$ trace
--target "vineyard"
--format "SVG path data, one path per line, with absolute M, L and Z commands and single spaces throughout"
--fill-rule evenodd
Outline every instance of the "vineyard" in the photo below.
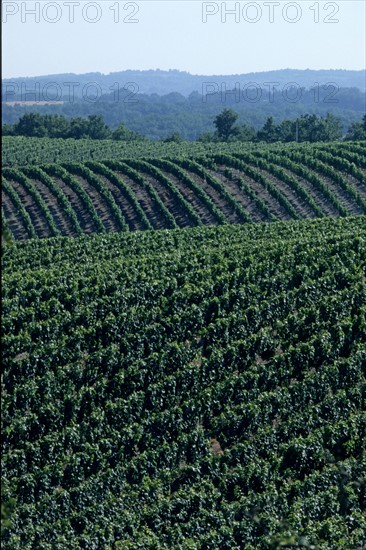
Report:
M 166 231 L 124 232 L 67 238 L 37 239 L 13 243 L 3 251 L 3 360 L 2 397 L 4 502 L 10 518 L 2 537 L 4 550 L 19 548 L 67 549 L 262 549 L 300 547 L 329 550 L 365 548 L 366 516 L 366 426 L 365 403 L 366 327 L 366 219 L 365 215 L 263 224 L 245 224 Z M 239 155 L 218 154 L 207 161 L 115 161 L 96 164 L 18 168 L 5 174 L 7 199 L 17 201 L 29 237 L 48 224 L 49 233 L 60 227 L 45 190 L 53 193 L 77 234 L 86 228 L 73 208 L 67 209 L 66 186 L 82 199 L 91 229 L 108 230 L 104 223 L 113 216 L 114 229 L 131 220 L 118 206 L 117 189 L 132 205 L 134 185 L 140 181 L 156 210 L 149 210 L 136 201 L 135 222 L 146 229 L 161 219 L 163 227 L 203 223 L 255 219 L 300 217 L 300 206 L 309 217 L 324 214 L 342 215 L 362 207 L 364 184 L 360 153 L 355 146 L 338 157 L 333 147 L 283 155 L 268 149 L 254 159 L 247 152 Z M 109 206 L 104 219 L 93 201 L 92 186 Z M 44 212 L 37 225 L 25 197 Z M 186 205 L 179 224 L 172 199 Z M 198 195 L 197 179 L 208 182 Z M 241 183 L 242 196 L 232 190 Z M 249 191 L 254 209 L 248 209 Z M 200 198 L 202 209 L 192 207 Z
M 212 152 L 240 151 L 243 147 L 236 144 L 188 142 L 177 143 L 149 142 L 132 141 L 132 142 L 105 140 L 46 138 L 37 138 L 18 136 L 5 136 L 1 139 L 3 143 L 2 152 L 2 166 L 10 166 L 32 164 L 46 164 L 71 161 L 82 162 L 89 160 L 99 160 L 125 158 L 147 158 L 187 156 L 203 156 L 207 153 Z M 248 142 L 246 148 L 257 148 Z
M 100 142 L 31 138 L 9 138 L 4 139 L 2 191 L 2 226 L 16 240 L 65 236 L 73 237 L 85 234 L 143 230 L 186 228 L 207 225 L 240 224 L 251 222 L 283 221 L 366 214 L 366 142 L 331 143 L 320 145 L 290 145 L 248 146 L 241 144 L 188 144 L 136 143 L 126 144 L 105 140 Z

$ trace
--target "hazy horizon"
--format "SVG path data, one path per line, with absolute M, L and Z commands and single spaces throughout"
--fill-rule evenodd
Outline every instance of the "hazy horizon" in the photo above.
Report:
M 364 22 L 366 15 L 365 3 L 357 0 L 341 0 L 336 2 L 304 0 L 296 2 L 279 1 L 233 2 L 203 2 L 196 0 L 144 0 L 129 2 L 103 0 L 98 2 L 37 2 L 3 1 L 3 78 L 8 79 L 64 74 L 113 73 L 128 70 L 177 70 L 199 76 L 244 74 L 280 70 L 284 67 L 295 67 L 300 70 L 366 70 L 366 46 Z
M 82 73 L 76 73 L 69 71 L 58 73 L 53 73 L 29 75 L 22 75 L 7 77 L 3 76 L 3 80 L 27 78 L 40 78 L 50 76 L 60 76 L 64 74 L 73 74 L 77 76 L 85 76 L 91 74 L 99 74 L 103 76 L 108 76 L 124 72 L 155 72 L 159 71 L 164 72 L 176 72 L 188 74 L 191 76 L 233 76 L 251 74 L 257 74 L 270 72 L 289 71 L 298 71 L 321 72 L 336 71 L 359 72 L 365 72 L 365 80 L 366 78 L 366 68 L 356 69 L 332 68 L 313 69 L 313 68 L 300 69 L 296 67 L 292 68 L 286 67 L 284 68 L 280 68 L 256 71 L 252 71 L 243 73 L 192 73 L 188 71 L 184 71 L 174 68 L 165 69 L 155 68 L 143 69 L 131 68 L 108 72 L 98 71 L 90 71 Z

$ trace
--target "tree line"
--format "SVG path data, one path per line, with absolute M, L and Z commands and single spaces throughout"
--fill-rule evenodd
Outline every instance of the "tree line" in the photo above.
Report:
M 113 130 L 106 124 L 102 116 L 96 115 L 90 115 L 87 117 L 76 117 L 69 119 L 62 115 L 43 115 L 31 112 L 24 114 L 14 125 L 5 124 L 2 128 L 3 135 L 8 135 L 32 137 L 37 137 L 85 139 L 93 139 L 97 140 L 110 139 L 129 141 L 142 140 L 144 137 L 130 130 L 122 123 L 117 129 Z
M 258 130 L 247 124 L 237 125 L 239 114 L 230 108 L 226 108 L 213 119 L 215 131 L 202 133 L 197 141 L 206 142 L 264 142 L 268 143 L 281 142 L 325 142 L 341 140 L 366 140 L 366 115 L 358 122 L 353 122 L 344 136 L 341 120 L 332 113 L 328 113 L 323 117 L 313 114 L 302 115 L 295 119 L 286 120 L 276 123 L 273 117 L 269 116 L 262 127 Z M 143 141 L 149 139 L 144 136 L 129 129 L 122 123 L 114 130 L 109 127 L 101 115 L 90 115 L 86 117 L 76 117 L 69 119 L 62 115 L 41 114 L 31 112 L 23 115 L 16 123 L 3 125 L 2 129 L 3 135 L 58 138 L 89 139 L 101 140 L 108 139 L 123 141 Z M 177 130 L 162 141 L 169 142 L 179 142 L 185 140 Z
M 343 136 L 341 120 L 332 113 L 327 113 L 325 117 L 320 117 L 314 114 L 306 114 L 292 120 L 284 120 L 280 123 L 276 124 L 272 116 L 268 117 L 263 127 L 256 132 L 253 127 L 246 125 L 236 125 L 239 114 L 231 109 L 225 109 L 215 118 L 214 123 L 216 130 L 214 133 L 208 133 L 201 135 L 200 141 L 239 141 L 262 142 L 272 143 L 277 142 L 323 142 L 336 141 L 343 138 L 346 140 L 366 140 L 366 115 L 364 115 L 361 122 L 356 122 L 351 124 L 346 135 Z

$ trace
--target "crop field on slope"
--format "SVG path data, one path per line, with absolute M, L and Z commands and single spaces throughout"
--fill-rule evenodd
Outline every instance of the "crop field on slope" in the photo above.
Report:
M 158 229 L 169 229 L 211 225 L 234 224 L 366 214 L 366 148 L 364 142 L 315 145 L 246 147 L 238 144 L 213 144 L 204 149 L 203 144 L 187 144 L 171 147 L 167 144 L 136 144 L 130 146 L 128 157 L 120 157 L 118 144 L 109 143 L 108 147 L 115 145 L 114 158 L 74 162 L 71 152 L 69 162 L 16 165 L 3 168 L 2 192 L 3 226 L 16 240 L 63 235 L 76 237 L 83 234 Z M 162 150 L 158 156 L 151 156 L 151 151 Z
M 135 141 L 129 142 L 109 140 L 104 140 L 49 138 L 39 138 L 20 136 L 2 136 L 2 166 L 12 167 L 17 166 L 48 164 L 66 162 L 77 162 L 125 159 L 167 158 L 186 157 L 192 158 L 218 153 L 239 153 L 245 151 L 256 151 L 270 148 L 271 150 L 301 148 L 307 149 L 314 146 L 306 143 L 277 143 L 269 145 L 265 143 L 238 142 L 230 143 L 219 142 L 221 143 L 210 142 L 206 143 L 194 142 L 167 143 L 163 142 L 141 142 Z M 345 151 L 354 148 L 353 142 L 333 142 L 332 144 L 326 143 L 317 143 L 316 148 L 340 148 Z M 365 142 L 360 141 L 356 144 L 362 148 L 366 146 Z
M 132 159 L 186 156 L 190 157 L 203 156 L 211 152 L 215 153 L 236 150 L 240 152 L 243 148 L 243 144 L 208 143 L 190 142 L 173 143 L 157 142 L 143 142 L 135 141 L 129 142 L 109 140 L 99 140 L 63 138 L 36 138 L 21 136 L 4 136 L 2 140 L 2 165 L 10 167 L 19 165 L 56 163 L 73 161 L 79 162 L 128 158 Z M 255 145 L 247 142 L 244 146 L 246 150 L 255 150 L 263 146 L 259 144 Z
M 3 362 L 2 397 L 4 498 L 11 524 L 3 533 L 3 548 L 84 549 L 259 549 L 280 548 L 285 544 L 326 550 L 364 548 L 366 525 L 366 424 L 365 403 L 366 329 L 366 216 L 281 223 L 232 225 L 222 227 L 85 236 L 78 239 L 61 238 L 32 240 L 11 245 L 3 251 Z

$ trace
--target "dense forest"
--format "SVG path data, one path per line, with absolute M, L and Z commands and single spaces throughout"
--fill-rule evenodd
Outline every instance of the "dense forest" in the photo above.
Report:
M 37 93 L 26 95 L 26 102 L 15 101 L 3 102 L 2 124 L 12 125 L 17 123 L 23 115 L 31 112 L 43 115 L 61 115 L 68 119 L 80 117 L 101 116 L 111 129 L 117 129 L 122 122 L 133 132 L 143 135 L 152 140 L 165 139 L 176 131 L 186 140 L 197 140 L 202 134 L 213 131 L 212 121 L 224 108 L 230 108 L 238 112 L 238 124 L 244 124 L 258 131 L 271 116 L 277 125 L 285 120 L 293 120 L 307 114 L 324 117 L 329 113 L 340 119 L 343 135 L 352 123 L 359 122 L 365 111 L 366 93 L 356 88 L 338 88 L 333 85 L 317 86 L 310 89 L 295 87 L 254 86 L 247 88 L 223 88 L 219 82 L 207 87 L 205 95 L 194 90 L 187 98 L 176 91 L 165 95 L 135 93 L 133 87 L 119 89 L 107 94 L 98 95 L 97 90 L 91 90 L 89 95 L 82 98 L 65 98 L 59 103 L 49 103 L 39 100 L 44 98 Z
M 238 123 L 239 114 L 231 109 L 226 108 L 214 118 L 212 126 L 216 131 L 202 133 L 198 141 L 207 142 L 264 142 L 268 143 L 281 142 L 324 142 L 335 141 L 343 138 L 347 140 L 361 140 L 366 139 L 366 115 L 364 115 L 362 121 L 353 123 L 349 126 L 346 134 L 343 133 L 341 119 L 328 112 L 325 118 L 307 114 L 292 120 L 283 120 L 280 124 L 275 123 L 273 117 L 268 117 L 263 126 L 257 131 L 251 126 Z M 114 130 L 107 125 L 100 115 L 90 115 L 86 117 L 77 117 L 69 119 L 61 115 L 43 115 L 31 112 L 23 115 L 18 122 L 11 125 L 5 124 L 2 129 L 5 136 L 13 136 L 84 139 L 100 140 L 111 139 L 119 141 L 147 141 L 146 137 L 129 129 L 122 123 Z M 163 141 L 170 142 L 182 142 L 183 138 L 179 131 L 175 131 Z

